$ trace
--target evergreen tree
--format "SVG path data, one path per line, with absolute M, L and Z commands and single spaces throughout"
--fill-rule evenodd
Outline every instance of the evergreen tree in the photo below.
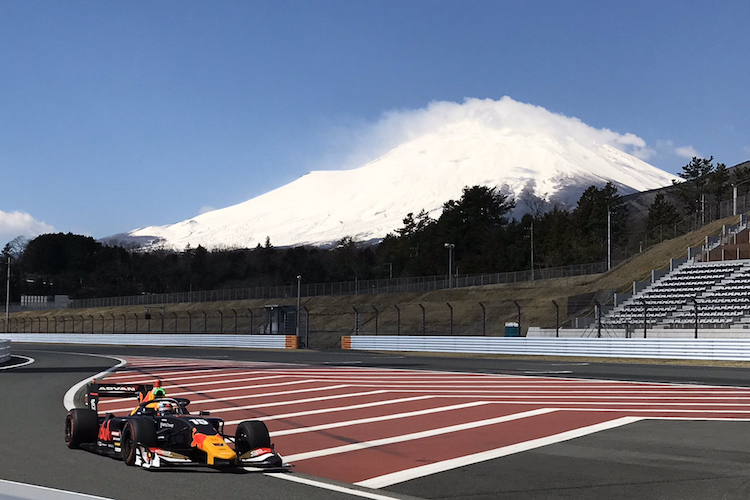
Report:
M 713 156 L 708 159 L 693 157 L 691 161 L 683 167 L 683 171 L 678 174 L 684 181 L 679 183 L 673 180 L 673 184 L 677 185 L 675 192 L 685 208 L 685 213 L 688 215 L 698 212 L 701 205 L 701 198 L 707 191 L 707 184 L 711 174 L 715 171 Z
M 667 227 L 670 229 L 679 222 L 680 217 L 675 207 L 666 200 L 663 193 L 658 193 L 650 206 L 646 223 L 646 229 L 647 233 L 651 233 L 654 229 Z

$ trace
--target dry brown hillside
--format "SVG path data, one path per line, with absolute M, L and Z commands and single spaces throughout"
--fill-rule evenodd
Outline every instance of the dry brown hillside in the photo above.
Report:
M 301 301 L 305 311 L 301 314 L 302 332 L 308 331 L 311 347 L 335 347 L 341 335 L 356 333 L 381 334 L 451 334 L 451 307 L 453 311 L 452 332 L 456 335 L 503 335 L 505 322 L 516 321 L 521 307 L 521 323 L 524 333 L 529 326 L 555 327 L 556 320 L 553 299 L 559 306 L 561 325 L 569 324 L 568 309 L 569 298 L 609 290 L 627 293 L 632 287 L 633 280 L 648 280 L 652 270 L 667 267 L 671 258 L 685 258 L 688 247 L 703 245 L 706 235 L 719 235 L 723 224 L 735 224 L 739 217 L 731 217 L 710 224 L 699 230 L 654 246 L 603 274 L 543 280 L 521 283 L 464 288 L 425 293 L 306 297 Z M 272 300 L 252 300 L 225 302 L 169 304 L 165 306 L 163 324 L 160 310 L 151 309 L 151 320 L 145 318 L 146 309 L 141 306 L 17 313 L 12 315 L 10 330 L 17 332 L 54 332 L 99 333 L 147 331 L 171 333 L 176 332 L 246 333 L 259 331 L 265 323 L 265 305 L 274 304 L 294 306 L 297 298 Z M 593 294 L 590 304 L 580 304 L 584 308 L 593 309 Z

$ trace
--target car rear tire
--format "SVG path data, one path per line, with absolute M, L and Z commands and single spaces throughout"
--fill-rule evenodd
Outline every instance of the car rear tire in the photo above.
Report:
M 136 465 L 136 460 L 138 453 L 138 444 L 150 447 L 156 446 L 157 442 L 157 437 L 153 422 L 147 419 L 129 419 L 123 427 L 120 446 L 122 458 L 126 465 L 131 466 Z
M 270 448 L 271 445 L 269 432 L 265 424 L 261 421 L 243 421 L 237 427 L 235 434 L 235 448 L 238 456 L 258 448 Z
M 65 424 L 65 442 L 69 449 L 78 449 L 82 443 L 93 443 L 97 440 L 99 426 L 98 415 L 96 411 L 86 408 L 77 408 L 69 411 L 66 417 Z

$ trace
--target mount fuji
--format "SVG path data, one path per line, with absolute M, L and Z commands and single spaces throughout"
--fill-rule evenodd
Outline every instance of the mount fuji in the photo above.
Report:
M 613 182 L 621 195 L 664 187 L 680 179 L 637 158 L 649 154 L 645 144 L 638 136 L 593 128 L 577 120 L 505 97 L 500 100 L 467 99 L 464 103 L 437 102 L 418 112 L 398 116 L 402 142 L 372 161 L 354 169 L 313 171 L 288 184 L 239 204 L 205 213 L 175 224 L 145 227 L 107 238 L 112 241 L 135 244 L 148 248 L 182 249 L 201 245 L 207 248 L 251 248 L 268 240 L 275 246 L 330 245 L 348 236 L 363 242 L 377 241 L 401 226 L 405 215 L 425 210 L 434 218 L 440 215 L 443 203 L 451 199 L 459 199 L 465 186 L 481 185 L 492 186 L 518 200 L 513 216 L 518 217 L 530 210 L 521 200 L 531 194 L 550 203 L 572 208 L 586 187 Z M 392 126 L 395 119 L 392 115 L 388 120 Z

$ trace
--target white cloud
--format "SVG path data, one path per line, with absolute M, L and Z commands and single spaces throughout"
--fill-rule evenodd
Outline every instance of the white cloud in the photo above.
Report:
M 509 135 L 529 137 L 543 135 L 559 140 L 574 139 L 584 144 L 612 146 L 644 160 L 656 154 L 643 139 L 631 133 L 621 134 L 608 129 L 598 129 L 583 123 L 580 119 L 551 112 L 542 107 L 516 101 L 506 96 L 499 100 L 467 98 L 461 103 L 442 101 L 433 102 L 424 108 L 413 110 L 395 110 L 384 113 L 377 123 L 349 125 L 348 130 L 340 129 L 335 132 L 336 137 L 331 140 L 338 144 L 351 144 L 352 148 L 343 160 L 333 161 L 329 158 L 324 168 L 355 168 L 375 159 L 401 144 L 424 135 L 437 132 L 442 128 L 468 122 L 478 121 Z
M 0 211 L 0 241 L 2 245 L 10 241 L 18 236 L 24 236 L 28 238 L 33 238 L 41 234 L 49 233 L 55 231 L 53 227 L 43 222 L 34 219 L 30 214 L 18 211 L 12 212 L 8 212 Z
M 200 214 L 202 214 L 210 212 L 216 210 L 216 207 L 210 206 L 204 206 L 200 208 L 199 213 Z
M 691 146 L 682 146 L 684 147 L 679 147 L 674 150 L 677 155 L 683 158 L 690 159 L 694 157 L 702 158 L 702 157 L 696 149 Z

